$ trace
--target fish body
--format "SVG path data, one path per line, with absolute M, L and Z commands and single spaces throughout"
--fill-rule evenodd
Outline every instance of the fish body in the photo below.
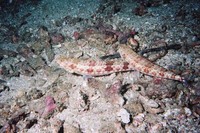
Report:
M 148 59 L 141 56 L 135 52 L 127 46 L 125 45 L 120 45 L 118 51 L 119 52 L 121 56 L 125 61 L 129 62 L 130 66 L 131 67 L 136 68 L 134 69 L 142 73 L 149 75 L 153 77 L 169 79 L 181 81 L 181 83 L 184 79 L 181 76 L 174 73 L 173 72 L 166 69 L 158 65 L 153 63 L 149 60 Z
M 101 61 L 101 60 L 85 59 L 69 58 L 64 56 L 60 56 L 56 58 L 56 62 L 63 68 L 69 72 L 72 73 L 74 73 L 82 75 L 101 76 L 106 75 L 117 72 L 128 71 L 133 70 L 135 69 L 128 67 L 130 66 L 128 62 L 120 60 L 116 61 L 117 60 Z
M 63 68 L 67 71 L 71 73 L 74 73 L 82 75 L 101 76 L 111 74 L 111 73 L 127 71 L 136 70 L 144 74 L 149 75 L 153 77 L 169 79 L 174 80 L 183 81 L 183 79 L 181 76 L 174 73 L 158 65 L 153 63 L 149 60 L 138 54 L 132 50 L 132 49 L 125 45 L 120 45 L 118 51 L 120 54 L 123 60 L 111 60 L 107 61 L 88 59 L 82 59 L 72 58 L 66 57 L 61 55 L 56 58 L 56 62 Z

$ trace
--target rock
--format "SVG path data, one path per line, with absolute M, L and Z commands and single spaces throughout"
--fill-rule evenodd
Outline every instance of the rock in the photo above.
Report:
M 195 105 L 196 104 L 200 104 L 200 96 L 198 95 L 191 95 L 190 100 L 190 104 Z
M 63 125 L 64 131 L 64 133 L 81 133 L 80 129 L 70 124 L 66 121 L 65 121 Z
M 115 129 L 114 124 L 110 123 L 109 124 L 103 125 L 99 130 L 99 132 L 106 133 L 113 133 L 117 132 L 116 127 Z
M 103 124 L 101 128 L 99 130 L 100 133 L 125 133 L 125 130 L 123 128 L 121 123 L 119 122 L 111 123 L 110 121 L 109 123 Z
M 144 109 L 142 105 L 139 101 L 127 101 L 129 102 L 125 105 L 124 106 L 125 110 L 126 109 L 133 115 L 141 113 L 145 110 Z
M 9 133 L 18 132 L 19 128 L 18 130 L 17 123 L 23 119 L 24 119 L 28 116 L 27 115 L 25 111 L 25 109 L 21 109 L 19 110 L 15 112 L 14 111 L 14 115 L 13 113 L 12 115 L 8 121 L 9 122 L 6 122 L 0 130 L 1 133 L 6 133 L 4 132 Z
M 119 80 L 116 81 L 109 87 L 104 91 L 103 92 L 103 96 L 111 103 L 115 105 L 117 105 L 122 106 L 124 104 L 124 100 L 121 94 L 120 93 L 121 88 L 122 86 L 122 82 Z
M 0 58 L 2 58 L 6 55 L 9 56 L 13 56 L 13 57 L 17 56 L 17 53 L 14 51 L 9 50 L 5 50 L 0 48 Z
M 32 33 L 28 32 L 24 32 L 22 36 L 22 41 L 26 42 L 30 42 L 31 40 Z
M 35 57 L 30 57 L 26 59 L 29 64 L 34 70 L 39 69 L 40 69 L 44 66 L 45 66 L 46 63 L 45 62 L 40 56 L 33 56 Z
M 62 130 L 63 126 L 63 122 L 60 120 L 56 118 L 51 118 L 50 121 L 51 127 L 52 131 L 51 129 L 52 133 L 58 133 L 62 131 L 63 129 Z
M 127 100 L 128 101 L 138 101 L 139 93 L 131 89 L 130 89 L 123 95 Z
M 27 58 L 32 56 L 33 55 L 35 54 L 31 51 L 31 47 L 30 49 L 27 45 L 23 44 L 20 44 L 17 49 L 17 52 L 26 59 Z
M 76 40 L 82 39 L 81 38 L 81 33 L 80 33 L 77 31 L 76 30 L 73 34 L 73 38 Z
M 163 123 L 157 123 L 153 125 L 152 125 L 149 130 L 150 133 L 159 133 L 163 131 L 164 133 L 164 128 Z
M 54 33 L 50 35 L 51 40 L 51 44 L 56 44 L 65 42 L 64 41 L 64 36 L 60 33 Z
M 55 84 L 55 82 L 59 77 L 59 73 L 57 73 L 52 70 L 49 70 L 47 71 L 51 73 L 52 71 L 52 74 L 49 74 L 45 83 L 43 86 L 43 88 L 47 88 L 53 84 L 54 82 Z M 44 68 L 47 69 L 49 68 Z
M 53 97 L 49 96 L 47 96 L 43 97 L 39 99 L 37 98 L 42 96 L 41 95 L 40 91 L 37 92 L 39 92 L 38 95 L 36 95 L 30 98 L 33 100 L 30 100 L 29 105 L 28 103 L 29 109 L 29 110 L 33 112 L 37 112 L 39 115 L 41 117 L 45 119 L 47 119 L 51 117 L 54 113 L 57 108 L 56 102 Z
M 40 55 L 41 53 L 44 49 L 44 45 L 40 40 L 38 41 L 37 41 L 32 44 L 31 45 L 31 49 L 33 49 L 35 54 Z
M 94 88 L 99 90 L 102 91 L 102 95 L 104 90 L 105 90 L 106 86 L 106 84 L 105 83 L 94 78 L 88 78 L 87 83 L 88 87 Z
M 35 118 L 30 118 L 26 120 L 25 125 L 25 129 L 30 129 L 33 125 L 37 124 L 38 120 Z
M 33 100 L 41 98 L 43 95 L 42 91 L 35 88 L 36 89 L 31 89 L 30 92 L 29 91 L 26 97 L 30 100 Z
M 138 16 L 142 16 L 146 14 L 147 12 L 148 14 L 148 12 L 146 8 L 146 7 L 141 4 L 142 5 L 140 5 L 131 11 L 134 13 L 134 14 Z
M 48 28 L 44 26 L 42 26 L 38 29 L 38 33 L 42 42 L 43 39 L 44 42 L 48 42 L 50 39 L 48 31 Z
M 165 84 L 165 82 L 160 84 L 156 84 L 152 82 L 153 83 L 150 83 L 146 89 L 146 95 L 151 98 L 154 98 L 155 97 L 159 99 L 164 98 L 169 98 L 173 97 L 176 93 L 177 92 L 176 85 L 176 84 L 171 83 L 173 82 L 167 82 L 167 80 Z M 166 84 L 170 85 L 170 89 L 168 86 L 164 85 Z
M 194 112 L 196 117 L 199 117 L 200 115 L 200 106 L 199 105 L 195 105 L 191 108 L 193 108 L 193 112 Z
M 13 66 L 9 64 L 6 65 L 8 66 L 2 66 L 1 71 L 1 75 L 5 76 L 6 77 L 11 77 L 15 76 L 18 77 L 19 76 L 19 72 L 16 70 L 15 70 Z
M 141 113 L 133 117 L 133 122 L 132 122 L 135 127 L 137 127 L 141 125 L 145 119 L 145 115 Z
M 190 109 L 186 107 L 184 107 L 184 111 L 187 116 L 189 117 L 192 113 Z
M 36 74 L 35 70 L 29 65 L 27 61 L 22 61 L 24 62 L 20 62 L 15 65 L 15 70 L 17 71 L 21 74 L 27 76 L 32 76 Z
M 157 102 L 151 99 L 146 98 L 148 97 L 140 96 L 139 98 L 144 105 L 154 108 L 158 108 L 158 106 L 159 106 Z
M 163 117 L 159 115 L 152 114 L 148 113 L 150 114 L 146 114 L 145 117 L 145 122 L 151 123 L 154 124 L 162 121 L 164 123 L 166 121 L 163 121 L 165 119 Z
M 165 111 L 161 108 L 154 108 L 146 106 L 144 106 L 145 110 L 146 111 L 150 113 L 155 114 L 163 113 Z
M 4 91 L 9 91 L 9 86 L 5 85 L 3 85 L 7 83 L 5 82 L 1 83 L 0 84 L 0 93 Z M 1 82 L 1 78 L 0 81 Z M 3 81 L 4 81 L 4 80 L 3 79 Z
M 68 17 L 67 15 L 64 19 L 63 17 L 63 22 L 64 20 L 67 24 L 71 25 L 74 25 L 79 22 L 83 21 L 85 19 L 78 17 L 73 17 L 68 15 Z
M 119 117 L 120 121 L 121 121 L 126 124 L 128 124 L 130 121 L 130 115 L 126 109 L 122 108 L 118 111 L 120 112 L 117 112 L 117 116 Z
M 38 78 L 38 81 L 37 79 L 35 84 L 37 85 L 35 86 L 42 87 L 47 81 L 46 80 L 42 78 Z
M 55 54 L 53 50 L 51 44 L 50 46 L 49 42 L 45 48 L 45 53 L 47 57 L 47 59 L 49 62 L 53 61 L 53 60 L 55 56 Z

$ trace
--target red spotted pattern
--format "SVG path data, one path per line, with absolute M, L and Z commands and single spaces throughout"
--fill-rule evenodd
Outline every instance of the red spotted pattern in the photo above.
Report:
M 119 50 L 118 50 L 123 59 L 131 64 L 131 65 L 134 64 L 134 66 L 129 66 L 136 68 L 134 69 L 140 71 L 140 72 L 154 77 L 170 79 L 175 80 L 182 81 L 180 82 L 184 81 L 184 78 L 179 75 L 174 74 L 172 71 L 169 71 L 166 69 L 153 63 L 147 59 L 139 55 L 128 47 L 129 46 L 124 45 L 120 45 Z
M 120 60 L 116 61 L 113 60 L 109 61 L 97 61 L 89 59 L 88 60 L 84 60 L 73 58 L 69 58 L 62 56 L 57 57 L 56 60 L 57 63 L 66 70 L 72 73 L 75 73 L 83 75 L 87 75 L 98 76 L 110 74 L 116 72 L 127 71 L 132 70 L 136 70 L 140 72 L 154 77 L 170 79 L 174 80 L 183 81 L 183 79 L 181 76 L 177 75 L 170 71 L 149 61 L 149 60 L 139 55 L 135 52 L 131 50 L 128 46 L 124 45 L 120 45 L 118 50 L 121 56 L 125 61 Z

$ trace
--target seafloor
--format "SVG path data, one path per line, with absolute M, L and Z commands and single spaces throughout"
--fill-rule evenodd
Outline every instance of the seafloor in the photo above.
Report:
M 0 0 L 0 133 L 83 133 L 177 133 L 200 133 L 200 97 L 200 0 L 194 0 L 79 0 Z M 93 77 L 89 74 L 78 75 L 62 68 L 55 58 L 61 55 L 72 58 L 77 58 L 81 60 L 90 59 L 97 61 L 107 62 L 112 60 L 119 62 L 122 60 L 117 52 L 118 46 L 127 44 L 129 46 L 140 55 L 152 62 L 173 72 L 183 77 L 186 80 L 180 81 L 161 78 L 142 73 L 141 69 L 124 72 L 119 72 L 101 76 Z M 101 71 L 110 70 L 112 66 L 106 66 L 98 67 Z M 86 69 L 88 64 L 83 62 L 83 69 Z

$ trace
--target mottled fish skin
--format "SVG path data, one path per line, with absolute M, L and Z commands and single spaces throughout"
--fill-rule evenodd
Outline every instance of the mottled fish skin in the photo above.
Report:
M 62 56 L 59 56 L 55 59 L 58 64 L 67 71 L 71 73 L 74 73 L 82 75 L 100 76 L 106 75 L 117 72 L 127 71 L 134 70 L 134 68 L 130 68 L 128 62 L 125 62 L 121 60 L 117 60 L 102 61 L 100 60 L 98 61 L 90 59 L 84 59 L 70 58 L 60 55 Z
M 114 60 L 104 61 L 98 60 L 98 61 L 90 59 L 85 59 L 69 58 L 61 55 L 61 56 L 56 57 L 55 61 L 63 68 L 67 71 L 71 73 L 74 73 L 82 75 L 100 76 L 107 75 L 112 73 L 125 71 L 136 70 L 147 75 L 149 75 L 153 77 L 169 79 L 181 81 L 182 83 L 183 79 L 180 75 L 177 75 L 170 71 L 164 68 L 153 63 L 147 59 L 139 55 L 127 46 L 125 45 L 120 45 L 119 48 L 118 52 L 119 52 L 121 56 L 125 61 L 119 60 Z
M 141 56 L 135 52 L 126 45 L 120 45 L 118 51 L 123 59 L 128 62 L 130 63 L 130 67 L 132 67 L 136 70 L 142 73 L 149 75 L 153 77 L 169 79 L 173 80 L 177 80 L 183 82 L 184 80 L 184 78 L 179 75 L 177 75 L 171 71 L 168 70 L 158 65 L 153 63 L 149 60 L 148 59 Z

